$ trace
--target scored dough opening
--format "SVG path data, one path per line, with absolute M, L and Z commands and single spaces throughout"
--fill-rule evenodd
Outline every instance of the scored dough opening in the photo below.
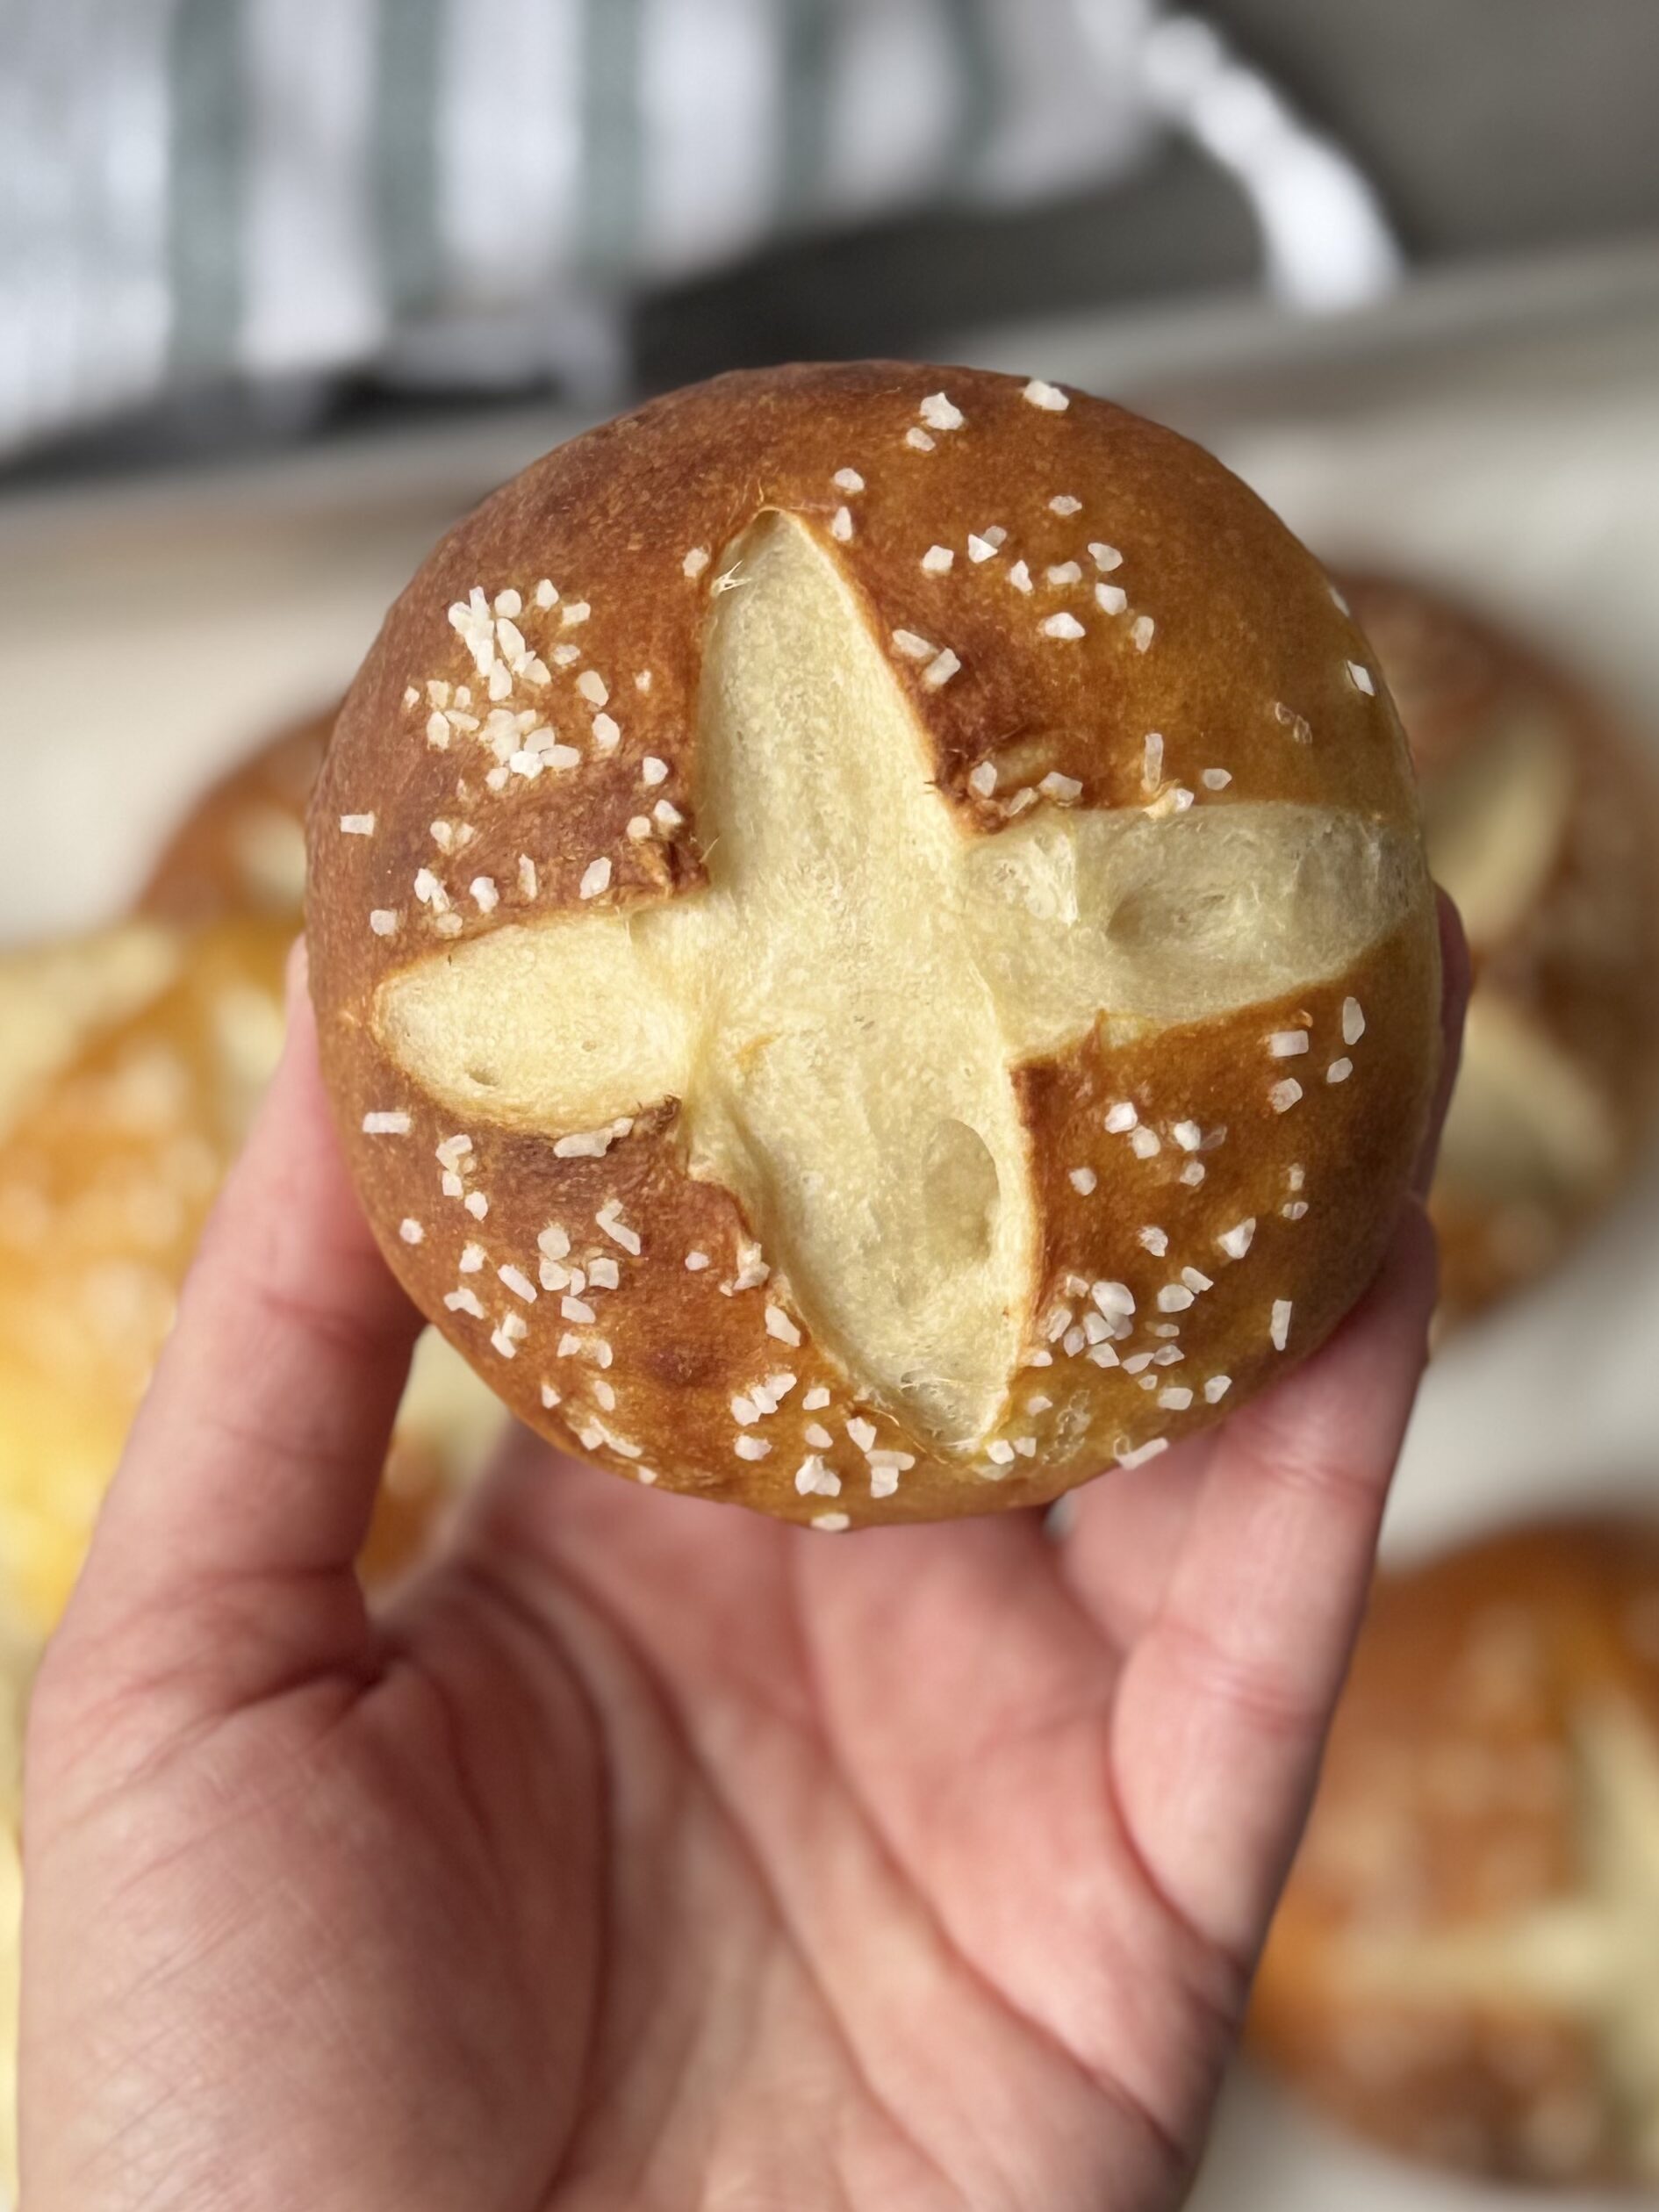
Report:
M 976 835 L 937 791 L 928 742 L 865 608 L 829 551 L 798 520 L 769 513 L 724 552 L 704 655 L 693 797 L 708 887 L 636 910 L 551 914 L 420 959 L 382 984 L 373 1015 L 381 1045 L 406 1072 L 462 1117 L 563 1135 L 678 1097 L 692 1172 L 735 1191 L 816 1337 L 844 1361 L 856 1390 L 897 1410 L 943 1447 L 970 1449 L 996 1422 L 1033 1304 L 1038 1244 L 1028 1146 L 1011 1068 L 1082 1037 L 1103 1012 L 1112 1037 L 1216 1015 L 1340 972 L 1421 896 L 1421 861 L 1411 836 L 1317 807 L 1239 804 L 1171 817 L 1044 808 L 992 838 Z

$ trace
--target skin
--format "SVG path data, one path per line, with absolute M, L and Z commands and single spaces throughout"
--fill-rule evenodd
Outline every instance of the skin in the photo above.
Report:
M 1325 1350 L 1216 1433 L 1082 1492 L 1064 1541 L 1021 1515 L 830 1539 L 601 1477 L 526 1438 L 508 1451 L 422 1576 L 372 1612 L 353 1573 L 417 1321 L 380 1262 L 338 1161 L 302 982 L 291 995 L 289 1050 L 255 1133 L 219 1204 L 69 1612 L 40 1673 L 28 1743 L 22 2068 L 24 2194 L 32 2212 L 454 2212 L 687 2211 L 1142 2212 L 1178 2203 L 1192 2174 L 1265 1928 L 1302 1825 L 1366 1589 L 1382 1508 L 1424 1358 L 1435 1261 L 1420 1202 L 1410 1203 L 1373 1290 Z

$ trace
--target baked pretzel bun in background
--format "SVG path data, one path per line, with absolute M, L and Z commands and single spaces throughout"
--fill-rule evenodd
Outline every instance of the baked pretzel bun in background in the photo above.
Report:
M 1437 930 L 1404 741 L 1367 645 L 1309 554 L 1224 468 L 1177 436 L 1080 392 L 968 370 L 865 363 L 732 376 L 662 399 L 549 454 L 447 538 L 394 607 L 341 712 L 312 812 L 309 932 L 325 1066 L 353 1171 L 383 1247 L 414 1299 L 533 1427 L 615 1472 L 834 1528 L 1035 1504 L 1218 1418 L 1322 1341 L 1375 1271 L 1422 1136 L 1438 1059 Z
M 1393 692 L 1418 763 L 1431 870 L 1457 901 L 1470 942 L 1476 980 L 1431 1205 L 1441 1241 L 1443 1311 L 1452 1319 L 1490 1303 L 1546 1269 L 1628 1178 L 1651 1127 L 1659 1091 L 1659 791 L 1641 750 L 1600 701 L 1560 667 L 1435 592 L 1396 580 L 1359 576 L 1342 585 Z
M 138 901 L 140 913 L 183 925 L 198 925 L 234 915 L 269 915 L 290 920 L 296 934 L 302 923 L 305 891 L 306 809 L 325 753 L 334 712 L 332 707 L 283 729 L 205 793 L 167 843 Z
M 1530 2182 L 1659 2184 L 1659 1526 L 1611 1522 L 1534 1527 L 1475 1544 L 1413 1572 L 1380 1577 L 1331 1741 L 1318 1801 L 1260 1967 L 1251 2018 L 1253 2043 L 1297 2088 L 1362 2133 L 1422 2158 Z

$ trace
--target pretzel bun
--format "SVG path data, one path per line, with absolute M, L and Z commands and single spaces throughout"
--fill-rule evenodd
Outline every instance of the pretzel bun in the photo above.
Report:
M 735 376 L 659 400 L 542 458 L 450 535 L 395 606 L 342 710 L 312 814 L 309 928 L 326 1074 L 369 1217 L 409 1292 L 528 1423 L 614 1472 L 835 1528 L 1034 1504 L 1217 1418 L 1321 1342 L 1374 1272 L 1421 1138 L 1438 1056 L 1436 929 L 1406 753 L 1394 711 L 1318 565 L 1241 484 L 1181 439 L 1085 395 L 974 371 L 868 363 Z
M 1426 590 L 1396 580 L 1357 577 L 1343 587 L 1393 689 L 1418 762 L 1431 868 L 1456 900 L 1470 938 L 1476 975 L 1459 1079 L 1443 1139 L 1431 1206 L 1442 1244 L 1442 1313 L 1452 1319 L 1491 1303 L 1545 1270 L 1627 1181 L 1651 1127 L 1659 1087 L 1659 795 L 1641 750 L 1600 701 L 1568 674 L 1497 628 Z
M 331 707 L 280 730 L 202 795 L 164 847 L 137 903 L 140 913 L 185 926 L 195 926 L 234 916 L 292 916 L 297 933 L 304 907 L 306 808 L 327 747 L 334 712 Z
M 1362 2133 L 1422 2158 L 1533 2182 L 1659 2182 L 1659 1529 L 1608 1523 L 1536 1527 L 1474 1545 L 1412 1573 L 1380 1578 L 1332 1736 L 1318 1801 L 1259 1973 L 1251 2023 L 1255 2046 L 1298 2088 Z

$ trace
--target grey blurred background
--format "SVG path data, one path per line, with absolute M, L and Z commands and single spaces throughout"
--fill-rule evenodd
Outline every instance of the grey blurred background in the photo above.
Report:
M 954 333 L 1263 291 L 1264 233 L 1239 178 L 1264 158 L 1252 141 L 1229 171 L 1177 97 L 1148 96 L 1143 65 L 1174 14 L 1153 0 L 335 0 L 327 13 L 274 0 L 0 0 L 0 383 L 25 391 L 11 427 L 0 424 L 0 487 L 196 456 L 551 393 L 590 411 L 723 368 L 796 357 L 927 352 Z M 1659 97 L 1659 7 L 1647 0 L 1209 0 L 1194 12 L 1304 140 L 1328 142 L 1367 183 L 1407 275 L 1659 238 L 1653 113 Z M 186 275 L 213 288 L 207 322 L 248 276 L 265 173 L 286 162 L 290 262 L 315 233 L 324 296 L 355 280 L 327 274 L 329 161 L 363 173 L 352 249 L 369 268 L 366 295 L 287 348 L 263 300 L 261 373 L 218 361 L 195 302 L 172 303 L 172 331 L 133 373 L 94 360 L 83 401 L 63 362 L 159 313 L 133 275 L 131 233 L 162 232 L 151 290 Z M 854 40 L 893 54 L 842 97 L 856 106 L 911 68 L 863 149 L 873 177 L 744 210 L 722 165 L 747 112 L 729 84 L 744 40 L 777 46 L 797 75 L 793 95 L 755 94 L 754 130 L 779 135 L 776 161 L 750 163 L 769 196 L 803 152 L 787 133 L 824 133 L 811 85 Z M 477 94 L 451 82 L 472 29 L 501 41 L 499 130 L 486 111 L 484 162 L 517 133 L 556 133 L 554 64 L 569 82 L 565 198 L 514 300 L 474 181 L 456 192 L 456 145 L 479 134 Z M 679 177 L 707 211 L 632 217 L 638 234 L 619 247 L 592 218 L 608 175 L 624 199 L 650 195 L 625 165 L 677 132 Z M 330 41 L 357 75 L 361 113 L 327 115 Z M 901 140 L 931 104 L 957 111 L 908 169 Z M 1249 94 L 1218 119 L 1220 136 L 1261 137 Z M 411 279 L 398 256 L 424 224 L 428 263 Z M 48 297 L 62 262 L 79 255 L 69 309 Z M 170 101 L 154 141 L 119 142 Z M 129 93 L 145 65 L 158 72 L 148 109 Z M 507 200 L 528 172 L 505 165 Z

